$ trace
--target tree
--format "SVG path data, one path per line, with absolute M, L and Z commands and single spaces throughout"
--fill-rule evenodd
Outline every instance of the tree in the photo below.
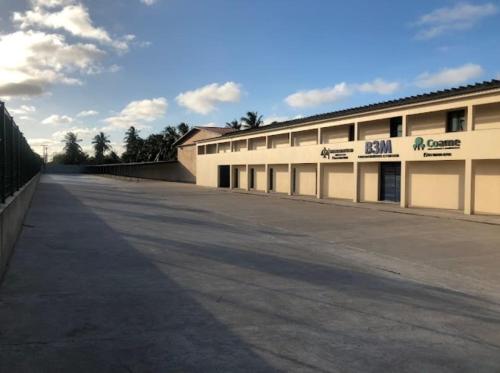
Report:
M 263 122 L 262 115 L 259 115 L 258 112 L 252 112 L 250 111 L 246 113 L 246 116 L 241 118 L 241 122 L 243 123 L 246 128 L 258 128 Z
M 234 120 L 230 122 L 226 122 L 226 126 L 227 128 L 231 128 L 236 130 L 240 130 L 242 125 L 238 120 L 234 119 Z
M 162 132 L 162 138 L 160 148 L 154 160 L 157 161 L 164 160 L 168 160 L 175 159 L 176 155 L 176 150 L 174 144 L 181 136 L 179 129 L 180 124 L 177 129 L 171 126 L 167 126 Z
M 101 132 L 93 138 L 92 143 L 94 145 L 95 155 L 95 159 L 97 163 L 98 164 L 102 164 L 104 159 L 104 153 L 112 148 L 110 146 L 110 141 L 108 137 L 102 132 Z
M 104 163 L 106 164 L 110 164 L 121 163 L 121 160 L 117 153 L 115 151 L 111 151 L 109 154 L 104 156 Z
M 74 132 L 68 132 L 65 136 L 64 141 L 65 145 L 64 146 L 64 164 L 80 164 L 84 163 L 87 159 L 87 155 L 83 152 L 81 147 L 79 144 L 80 140 Z
M 135 162 L 140 161 L 140 156 L 141 150 L 144 144 L 144 140 L 140 138 L 139 133 L 133 125 L 126 131 L 124 139 L 125 145 L 125 151 L 122 156 L 123 162 Z
M 179 137 L 185 135 L 190 129 L 189 125 L 183 122 L 181 122 L 177 127 L 177 132 L 178 130 Z

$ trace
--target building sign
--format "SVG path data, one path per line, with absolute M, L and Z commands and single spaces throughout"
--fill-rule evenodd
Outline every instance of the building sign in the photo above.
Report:
M 413 147 L 414 151 L 424 151 L 423 154 L 424 157 L 435 157 L 452 156 L 452 153 L 448 152 L 436 152 L 442 150 L 447 150 L 460 149 L 461 145 L 461 140 L 457 139 L 445 140 L 437 140 L 429 139 L 426 141 L 421 137 L 417 137 L 414 142 Z
M 326 147 L 321 151 L 321 155 L 323 158 L 332 159 L 348 159 L 348 154 L 346 153 L 351 153 L 355 150 L 351 148 L 340 149 L 336 149 L 326 148 Z
M 391 140 L 378 140 L 374 141 L 367 141 L 365 144 L 365 155 L 359 155 L 358 158 L 378 158 L 395 157 L 399 157 L 399 154 L 393 154 L 392 148 L 392 144 Z

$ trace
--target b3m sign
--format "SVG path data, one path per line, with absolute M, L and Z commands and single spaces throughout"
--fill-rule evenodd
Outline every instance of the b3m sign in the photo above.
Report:
M 365 144 L 365 154 L 372 154 L 376 155 L 383 154 L 391 154 L 392 152 L 392 145 L 391 140 L 378 140 L 376 141 L 367 141 Z

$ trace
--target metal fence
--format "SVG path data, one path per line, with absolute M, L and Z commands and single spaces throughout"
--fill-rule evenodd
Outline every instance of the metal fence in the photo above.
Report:
M 31 149 L 23 135 L 8 112 L 3 102 L 0 102 L 0 203 L 4 203 L 6 198 L 13 195 L 17 191 L 40 171 L 43 162 L 39 156 Z

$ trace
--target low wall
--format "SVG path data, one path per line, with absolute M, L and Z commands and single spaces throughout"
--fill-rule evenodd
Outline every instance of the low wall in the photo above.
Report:
M 52 164 L 47 164 L 49 165 L 44 166 L 43 171 L 44 173 L 51 174 L 77 174 L 84 173 L 86 166 L 84 165 L 74 165 Z
M 163 161 L 161 162 L 129 163 L 93 166 L 87 166 L 85 172 L 95 174 L 106 174 L 129 177 L 168 181 L 175 182 L 196 183 L 196 176 L 178 161 Z
M 24 219 L 28 210 L 41 174 L 37 174 L 13 196 L 8 198 L 4 204 L 0 205 L 0 284 L 6 271 L 16 241 L 22 229 Z

